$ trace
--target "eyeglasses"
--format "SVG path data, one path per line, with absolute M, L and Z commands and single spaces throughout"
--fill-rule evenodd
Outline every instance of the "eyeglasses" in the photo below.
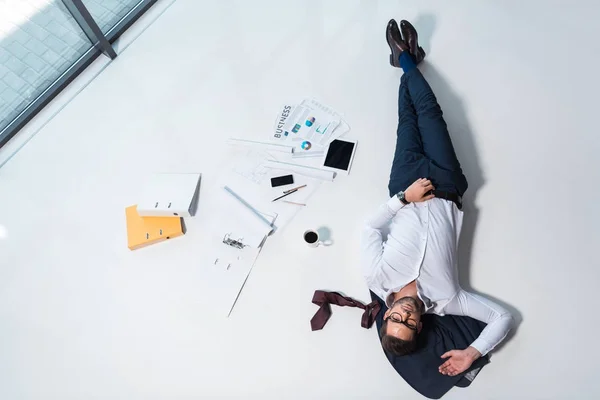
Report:
M 416 332 L 418 330 L 417 325 L 414 321 L 415 320 L 408 320 L 408 317 L 410 317 L 410 312 L 407 312 L 408 315 L 406 321 L 403 321 L 402 315 L 396 312 L 393 312 L 387 317 L 396 323 L 399 323 L 404 325 L 408 328 Z

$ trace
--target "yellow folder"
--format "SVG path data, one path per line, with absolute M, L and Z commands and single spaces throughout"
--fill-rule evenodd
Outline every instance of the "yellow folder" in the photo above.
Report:
M 169 239 L 183 235 L 185 232 L 182 218 L 176 217 L 140 217 L 137 211 L 137 204 L 126 208 L 127 235 L 128 239 L 128 249 L 133 250 L 140 248 Z

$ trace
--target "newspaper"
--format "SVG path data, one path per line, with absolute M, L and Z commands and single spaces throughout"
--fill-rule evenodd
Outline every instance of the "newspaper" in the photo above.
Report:
M 294 158 L 303 157 L 320 156 L 324 154 L 327 145 L 350 130 L 349 126 L 338 113 L 331 108 L 313 99 L 305 99 L 299 105 L 285 104 L 280 111 L 277 117 L 274 132 L 272 137 L 279 142 L 294 146 Z

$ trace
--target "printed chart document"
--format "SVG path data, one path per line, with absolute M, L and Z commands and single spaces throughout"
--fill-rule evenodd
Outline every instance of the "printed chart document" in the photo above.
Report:
M 325 148 L 332 141 L 348 132 L 350 128 L 340 115 L 331 108 L 313 99 L 306 99 L 297 105 L 286 104 L 282 107 L 276 119 L 274 132 L 272 138 L 282 143 L 294 145 L 294 158 L 319 156 L 324 154 Z

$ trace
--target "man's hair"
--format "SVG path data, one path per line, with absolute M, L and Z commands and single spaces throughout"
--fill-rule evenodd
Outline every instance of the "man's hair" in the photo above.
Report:
M 416 350 L 417 344 L 417 335 L 415 332 L 410 340 L 403 340 L 387 334 L 387 319 L 382 324 L 379 334 L 380 334 L 382 346 L 386 352 L 398 356 L 403 356 L 412 353 Z

